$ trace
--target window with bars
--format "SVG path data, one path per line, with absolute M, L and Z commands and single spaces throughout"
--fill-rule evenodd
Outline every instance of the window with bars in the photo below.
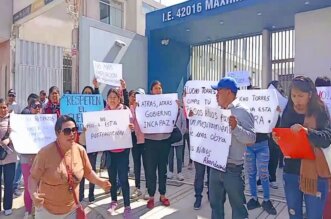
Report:
M 123 4 L 119 2 L 112 0 L 100 0 L 100 21 L 108 24 L 122 28 L 123 28 Z

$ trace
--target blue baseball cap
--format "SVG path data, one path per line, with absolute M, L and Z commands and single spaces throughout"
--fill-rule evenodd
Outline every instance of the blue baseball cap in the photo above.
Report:
M 234 78 L 230 77 L 225 77 L 223 78 L 219 81 L 217 85 L 212 85 L 211 88 L 215 90 L 224 89 L 230 89 L 233 93 L 237 93 L 238 89 L 238 87 L 237 83 Z

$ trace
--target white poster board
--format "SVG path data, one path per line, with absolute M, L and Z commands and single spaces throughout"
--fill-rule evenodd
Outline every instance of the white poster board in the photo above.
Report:
M 288 99 L 281 94 L 272 84 L 268 87 L 268 89 L 275 90 L 277 97 L 280 109 L 281 109 L 281 114 L 283 113 L 288 101 Z
M 145 95 L 137 94 L 136 97 L 137 104 L 136 111 L 136 115 L 137 121 L 142 132 L 146 134 L 157 133 L 171 133 L 173 130 L 175 122 L 177 117 L 178 111 L 178 105 L 176 101 L 178 100 L 178 96 L 175 92 L 171 94 L 149 95 Z
M 41 148 L 48 145 L 56 140 L 55 130 L 54 130 L 57 117 L 55 114 L 40 114 L 32 115 L 10 114 L 10 120 L 11 132 L 10 137 L 13 142 L 14 147 L 17 152 L 21 154 L 37 154 Z
M 98 82 L 117 87 L 121 86 L 120 85 L 120 80 L 123 78 L 122 73 L 122 64 L 110 63 L 108 63 L 93 61 L 95 78 L 96 78 Z
M 193 116 L 189 118 L 190 150 L 191 150 L 190 155 L 192 160 L 211 167 L 221 171 L 225 171 L 229 152 L 229 148 L 231 144 L 231 129 L 229 125 L 228 119 L 231 114 L 231 110 L 223 110 L 219 108 L 213 108 L 205 107 L 204 109 L 200 109 L 203 111 L 203 116 L 197 115 Z
M 129 127 L 130 121 L 130 110 L 128 109 L 126 110 L 110 110 L 95 112 L 87 112 L 83 113 L 83 122 L 86 129 L 86 149 L 88 153 L 95 152 L 127 148 L 131 148 L 132 144 L 131 131 Z
M 323 102 L 325 103 L 328 109 L 330 114 L 331 114 L 331 87 L 317 87 L 318 94 Z
M 239 90 L 237 94 L 238 100 L 250 110 L 254 117 L 254 128 L 257 133 L 271 133 L 277 122 L 279 114 L 277 110 L 278 105 L 278 101 L 276 92 L 272 89 L 265 89 L 261 90 Z
M 191 109 L 194 114 L 202 115 L 202 109 L 207 106 L 208 107 L 218 107 L 216 96 L 217 91 L 212 89 L 211 86 L 217 84 L 217 82 L 215 81 L 203 81 L 198 80 L 194 81 L 187 81 L 184 87 L 185 92 L 183 96 L 184 107 L 187 116 Z
M 232 77 L 233 78 L 236 80 L 238 86 L 241 87 L 246 87 L 250 85 L 251 85 L 250 78 L 249 80 L 250 74 L 248 71 L 235 71 L 233 72 L 228 72 L 227 75 L 228 77 Z

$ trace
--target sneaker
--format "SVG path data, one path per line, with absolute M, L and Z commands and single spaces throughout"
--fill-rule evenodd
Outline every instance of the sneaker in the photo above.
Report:
M 172 172 L 168 172 L 167 175 L 167 179 L 173 179 L 173 173 Z
M 13 195 L 16 197 L 18 197 L 22 195 L 22 193 L 19 189 L 15 189 Z
M 277 212 L 272 203 L 269 199 L 268 201 L 263 201 L 262 203 L 262 207 L 268 214 L 272 215 L 276 215 L 277 213 Z
M 277 182 L 270 182 L 270 187 L 273 189 L 278 189 L 278 185 Z
M 261 206 L 258 200 L 256 200 L 253 198 L 252 198 L 248 201 L 247 205 L 247 209 L 250 210 L 252 210 L 258 208 L 262 207 Z
M 94 195 L 89 195 L 88 198 L 89 202 L 91 203 L 95 201 L 95 199 Z
M 107 211 L 111 214 L 113 214 L 115 211 L 118 205 L 117 201 L 113 201 L 110 203 L 110 207 Z
M 149 200 L 150 197 L 146 188 L 143 195 L 143 199 L 145 200 Z
M 197 197 L 194 203 L 194 210 L 199 210 L 201 207 L 201 202 L 202 198 L 201 197 Z
M 29 215 L 30 217 L 29 213 L 30 212 L 25 212 L 24 217 L 23 219 L 29 219 L 30 218 Z
M 118 187 L 117 192 L 117 194 L 119 197 L 122 193 L 122 191 L 121 187 Z
M 170 202 L 169 199 L 168 199 L 164 197 L 162 199 L 160 196 L 160 201 L 162 204 L 163 205 L 167 207 L 170 206 Z
M 8 209 L 10 210 L 5 210 L 4 212 L 5 216 L 8 216 L 12 214 L 12 209 Z
M 154 207 L 154 198 L 149 198 L 147 204 L 147 208 L 149 209 L 153 209 Z
M 263 192 L 263 189 L 262 185 L 258 185 L 257 188 L 258 193 L 259 192 Z
M 182 173 L 178 173 L 177 176 L 177 180 L 182 181 L 184 180 L 184 177 Z
M 131 207 L 125 207 L 123 217 L 124 215 L 124 219 L 132 219 L 132 216 Z
M 188 170 L 192 170 L 193 169 L 192 164 L 193 163 L 189 163 L 188 166 Z
M 131 199 L 138 199 L 142 194 L 142 192 L 137 188 L 136 187 L 131 196 Z

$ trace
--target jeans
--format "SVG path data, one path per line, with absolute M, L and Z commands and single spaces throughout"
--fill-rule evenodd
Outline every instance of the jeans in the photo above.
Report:
M 174 156 L 176 150 L 177 169 L 177 173 L 181 173 L 182 171 L 182 165 L 183 161 L 182 161 L 183 145 L 179 145 L 181 146 L 171 146 L 169 156 L 169 171 L 173 173 L 174 171 Z
M 4 181 L 4 191 L 3 206 L 4 210 L 8 210 L 12 209 L 13 199 L 13 185 L 15 174 L 15 168 L 16 164 L 14 163 L 9 163 L 11 164 L 1 165 L 0 166 L 0 211 L 1 209 L 1 196 L 2 198 L 1 191 L 2 193 L 1 182 L 2 175 L 3 173 Z
M 13 185 L 13 191 L 17 190 L 21 180 L 22 176 L 21 163 L 19 159 L 17 162 L 17 163 L 15 171 L 15 175 Z
M 321 219 L 323 215 L 323 210 L 325 205 L 328 192 L 328 179 L 322 178 L 318 178 L 318 190 L 321 194 L 320 197 L 304 194 L 300 189 L 300 176 L 295 174 L 284 173 L 283 176 L 284 183 L 284 187 L 286 198 L 288 209 L 290 219 L 303 219 L 303 209 L 302 211 L 303 204 L 303 200 L 305 201 L 307 217 L 310 219 Z
M 145 169 L 145 163 L 143 157 L 144 152 L 145 148 L 144 144 L 134 144 L 132 150 L 132 154 L 134 165 L 135 184 L 135 187 L 139 189 L 140 189 L 141 175 L 141 164 L 143 164 L 144 171 Z
M 195 176 L 194 183 L 195 197 L 198 198 L 202 198 L 202 194 L 204 186 L 204 180 L 206 169 L 207 167 L 207 176 L 208 188 L 207 192 L 209 195 L 209 183 L 210 171 L 210 167 L 208 167 L 204 165 L 197 162 L 194 162 L 195 168 Z
M 128 178 L 128 168 L 130 149 L 126 149 L 122 152 L 117 153 L 111 152 L 110 151 L 111 162 L 110 166 L 108 169 L 109 179 L 112 186 L 110 192 L 112 201 L 117 201 L 117 174 L 121 185 L 123 196 L 124 203 L 124 207 L 126 207 L 130 206 L 130 190 Z
M 249 182 L 250 189 L 251 195 L 253 198 L 257 199 L 257 181 L 256 183 L 257 170 L 258 168 L 259 178 L 260 178 L 263 189 L 264 197 L 264 201 L 268 201 L 270 199 L 269 176 L 269 172 L 268 167 L 270 154 L 269 156 L 269 150 L 268 141 L 262 141 L 246 148 L 246 165 Z
M 88 153 L 88 157 L 91 164 L 93 170 L 96 171 L 96 165 L 97 157 L 98 153 L 96 152 L 94 153 Z M 79 201 L 82 201 L 84 198 L 85 182 L 85 178 L 82 178 L 81 183 L 80 181 L 79 194 Z M 89 197 L 94 197 L 94 193 L 95 185 L 91 183 L 89 183 Z
M 29 192 L 28 179 L 30 175 L 30 171 L 32 166 L 33 165 L 28 163 L 24 163 L 22 164 L 21 165 L 22 170 L 24 185 L 24 189 L 25 187 L 24 194 L 24 201 L 26 212 L 29 212 L 30 215 L 32 212 L 32 200 Z
M 276 173 L 279 161 L 279 157 L 281 152 L 280 151 L 279 146 L 274 142 L 272 138 L 269 138 L 269 143 L 268 141 L 269 147 L 269 149 L 270 155 L 268 167 L 269 168 L 269 172 L 270 178 L 269 176 L 270 182 L 276 182 Z
M 187 142 L 187 144 L 189 155 L 189 164 L 193 163 L 192 162 L 191 158 L 190 157 L 190 140 L 189 133 L 185 133 L 183 136 L 183 145 L 184 143 L 183 148 L 182 160 L 184 164 L 185 149 L 185 146 Z
M 244 177 L 242 171 L 244 166 L 240 165 L 228 164 L 225 173 L 212 168 L 210 169 L 209 186 L 210 191 L 213 191 L 209 193 L 210 201 L 210 205 L 212 210 L 211 219 L 225 219 L 225 213 L 224 204 L 226 200 L 226 194 L 228 195 L 230 204 L 232 208 L 232 219 L 241 219 L 248 218 L 248 212 L 246 206 L 246 201 L 244 193 Z
M 157 179 L 156 172 L 158 169 L 159 192 L 161 195 L 165 195 L 166 191 L 167 169 L 167 165 L 170 148 L 170 143 L 166 140 L 152 140 L 146 139 L 145 144 L 145 151 L 144 156 L 146 167 L 145 166 L 146 172 L 146 181 L 148 192 L 150 197 L 154 197 L 156 189 L 156 183 Z

